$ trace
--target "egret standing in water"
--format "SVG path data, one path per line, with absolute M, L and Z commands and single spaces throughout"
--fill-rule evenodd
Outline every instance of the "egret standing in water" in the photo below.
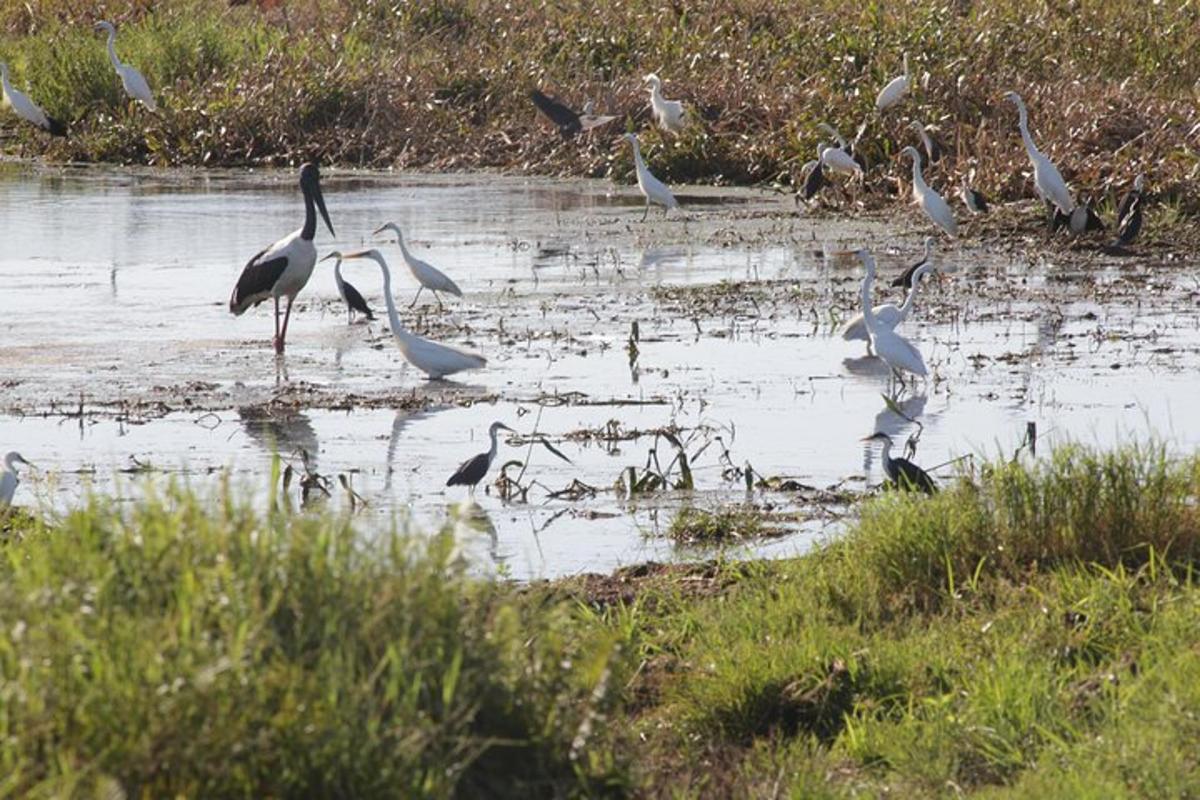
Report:
M 497 454 L 498 446 L 498 431 L 503 430 L 515 433 L 509 426 L 497 421 L 492 424 L 489 429 L 490 447 L 488 451 L 477 455 L 465 461 L 447 481 L 446 486 L 465 485 L 469 487 L 469 491 L 473 493 L 477 485 L 486 475 L 490 469 Z
M 646 220 L 652 203 L 657 204 L 663 207 L 665 217 L 669 209 L 678 208 L 678 203 L 671 191 L 666 185 L 650 173 L 643 160 L 640 151 L 639 143 L 636 134 L 626 132 L 625 137 L 632 146 L 639 189 L 646 199 L 646 205 L 642 220 Z
M 133 67 L 121 62 L 116 53 L 115 48 L 116 31 L 112 23 L 103 20 L 95 24 L 95 30 L 103 30 L 107 32 L 107 49 L 110 61 L 121 80 L 125 92 L 131 99 L 139 101 L 151 112 L 157 112 L 157 104 L 146 80 L 139 71 Z
M 11 505 L 17 488 L 20 482 L 16 465 L 21 464 L 32 467 L 33 465 L 25 459 L 17 451 L 11 451 L 5 456 L 3 466 L 0 470 L 0 507 L 5 507 Z
M 940 194 L 926 184 L 922 172 L 921 154 L 913 146 L 907 146 L 901 151 L 901 155 L 907 155 L 911 157 L 913 162 L 913 191 L 914 199 L 930 219 L 951 237 L 955 237 L 957 233 L 957 223 L 949 206 Z
M 393 222 L 389 222 L 374 231 L 373 235 L 377 236 L 386 231 L 394 232 L 404 260 L 414 278 L 418 281 L 419 288 L 408 308 L 415 306 L 422 291 L 428 288 L 434 295 L 440 308 L 444 308 L 438 292 L 445 292 L 460 298 L 463 296 L 463 292 L 454 281 L 437 268 L 426 262 L 413 256 L 407 248 L 400 227 Z
M 9 70 L 7 64 L 0 62 L 0 82 L 2 82 L 3 95 L 13 110 L 19 117 L 54 136 L 67 137 L 67 128 L 62 122 L 48 115 L 27 95 L 14 88 L 10 82 Z
M 1055 166 L 1046 156 L 1039 151 L 1032 139 L 1028 125 L 1028 112 L 1022 99 L 1016 92 L 1010 91 L 1002 96 L 1017 106 L 1019 117 L 1019 128 L 1026 151 L 1034 170 L 1035 189 L 1044 202 L 1057 208 L 1061 213 L 1069 218 L 1075 207 L 1075 203 L 1071 196 L 1068 186 Z
M 252 257 L 243 270 L 229 301 L 229 310 L 238 317 L 248 309 L 270 298 L 274 301 L 275 323 L 274 345 L 276 353 L 283 354 L 290 315 L 295 298 L 308 282 L 317 260 L 317 251 L 313 241 L 316 233 L 318 209 L 331 235 L 335 235 L 323 200 L 318 167 L 310 162 L 301 166 L 299 181 L 305 204 L 305 221 L 301 228 Z M 288 301 L 281 330 L 279 315 L 279 299 L 285 295 Z
M 902 323 L 908 318 L 913 309 L 920 280 L 935 267 L 926 260 L 917 268 L 911 277 L 911 284 L 904 302 L 899 307 L 892 303 L 876 305 L 872 310 L 877 325 L 894 331 Z M 860 312 L 846 322 L 840 333 L 843 340 L 850 341 L 869 341 L 869 335 L 866 326 L 864 314 Z
M 882 460 L 884 472 L 889 481 L 894 487 L 904 490 L 916 490 L 931 495 L 937 492 L 936 484 L 928 473 L 907 459 L 901 458 L 892 458 L 890 454 L 893 442 L 890 436 L 883 432 L 878 432 L 866 438 L 861 441 L 878 441 L 882 443 Z
M 878 323 L 871 302 L 871 293 L 875 276 L 875 260 L 867 249 L 860 249 L 857 254 L 864 267 L 866 273 L 861 285 L 860 298 L 864 323 L 869 336 L 870 347 L 891 369 L 896 378 L 903 384 L 902 372 L 908 372 L 923 377 L 927 375 L 927 369 L 919 350 L 906 339 L 889 328 Z
M 369 321 L 374 321 L 375 317 L 362 295 L 355 287 L 343 278 L 341 271 L 343 257 L 340 252 L 334 251 L 325 258 L 336 258 L 334 274 L 335 280 L 340 297 L 346 303 L 348 311 L 348 324 L 353 324 L 355 312 L 360 313 Z
M 384 284 L 384 297 L 387 308 L 390 326 L 402 354 L 408 362 L 434 380 L 438 380 L 461 371 L 483 368 L 488 362 L 483 356 L 454 347 L 429 340 L 412 333 L 403 326 L 394 302 L 391 286 L 391 273 L 385 260 L 378 250 L 372 249 L 342 255 L 343 259 L 372 259 L 381 267 Z M 330 254 L 326 259 L 338 254 Z
M 680 133 L 686 125 L 685 116 L 685 110 L 682 102 L 665 99 L 661 91 L 662 81 L 656 74 L 652 73 L 645 77 L 644 81 L 649 86 L 651 109 L 656 121 L 663 130 L 672 133 Z
M 876 110 L 881 113 L 897 104 L 907 95 L 911 84 L 909 69 L 909 64 L 907 52 L 903 56 L 903 64 L 904 70 L 903 74 L 891 80 L 879 93 L 876 100 Z

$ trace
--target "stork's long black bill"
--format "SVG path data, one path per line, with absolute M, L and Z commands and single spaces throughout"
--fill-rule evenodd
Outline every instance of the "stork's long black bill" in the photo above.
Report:
M 332 236 L 336 236 L 328 215 L 324 201 L 322 192 L 318 183 L 314 188 L 313 193 L 315 203 L 326 226 Z

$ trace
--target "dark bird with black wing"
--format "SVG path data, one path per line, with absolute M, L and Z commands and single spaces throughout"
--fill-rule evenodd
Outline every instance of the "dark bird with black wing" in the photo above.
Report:
M 880 441 L 882 445 L 882 459 L 884 472 L 889 481 L 894 487 L 904 490 L 916 490 L 931 495 L 937 492 L 937 486 L 928 473 L 907 459 L 901 458 L 892 458 L 890 452 L 894 442 L 888 434 L 882 432 L 878 432 L 866 438 L 861 441 Z
M 498 446 L 498 431 L 503 430 L 516 433 L 512 428 L 500 422 L 493 422 L 489 429 L 490 446 L 488 451 L 477 455 L 465 461 L 447 481 L 446 486 L 465 485 L 473 492 L 476 486 L 487 474 L 497 454 Z

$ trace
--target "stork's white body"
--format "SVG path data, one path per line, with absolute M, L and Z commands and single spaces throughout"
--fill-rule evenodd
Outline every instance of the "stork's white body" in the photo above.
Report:
M 287 264 L 279 279 L 269 291 L 249 298 L 248 302 L 252 303 L 262 299 L 294 298 L 305 287 L 313 272 L 317 259 L 317 248 L 312 240 L 307 240 L 302 237 L 302 229 L 298 229 L 272 245 L 249 263 L 256 264 L 280 258 L 287 258 Z
M 953 237 L 957 236 L 957 222 L 950 207 L 943 197 L 935 190 L 928 186 L 923 178 L 921 157 L 919 151 L 910 146 L 902 149 L 902 154 L 909 154 L 913 161 L 913 194 L 916 202 L 930 219 L 949 236 Z

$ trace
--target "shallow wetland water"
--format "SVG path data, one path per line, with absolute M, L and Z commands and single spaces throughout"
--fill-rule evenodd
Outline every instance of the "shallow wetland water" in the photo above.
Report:
M 478 564 L 524 578 L 606 570 L 635 561 L 703 556 L 662 536 L 680 506 L 752 502 L 770 511 L 787 535 L 747 544 L 742 552 L 793 555 L 836 530 L 849 509 L 844 500 L 881 480 L 878 460 L 858 439 L 878 429 L 906 438 L 918 428 L 886 408 L 887 369 L 836 335 L 839 320 L 855 311 L 858 264 L 830 253 L 869 245 L 887 279 L 917 257 L 925 230 L 913 213 L 849 220 L 797 213 L 789 197 L 749 190 L 681 190 L 685 213 L 665 220 L 657 210 L 645 224 L 634 187 L 479 175 L 442 177 L 331 173 L 323 183 L 337 238 L 318 234 L 321 253 L 367 246 L 370 232 L 390 219 L 406 230 L 413 250 L 451 275 L 467 293 L 440 312 L 428 293 L 408 312 L 414 285 L 394 244 L 376 244 L 392 266 L 401 314 L 417 332 L 482 351 L 490 365 L 455 382 L 429 382 L 403 361 L 383 322 L 348 325 L 328 261 L 320 265 L 296 306 L 285 359 L 275 361 L 268 304 L 235 319 L 226 311 L 228 293 L 249 256 L 299 225 L 304 208 L 292 173 L 101 171 L 7 167 L 0 175 L 7 244 L 0 253 L 0 450 L 18 449 L 41 468 L 22 486 L 22 501 L 68 507 L 89 485 L 131 493 L 144 470 L 184 475 L 195 486 L 213 485 L 226 470 L 247 490 L 266 496 L 274 451 L 299 470 L 303 449 L 330 483 L 331 505 L 350 510 L 341 474 L 366 502 L 365 524 L 458 525 Z M 929 468 L 970 454 L 1011 454 L 1035 421 L 1041 448 L 1066 438 L 1104 444 L 1154 435 L 1181 449 L 1195 447 L 1200 282 L 1191 264 L 1152 244 L 1121 260 L 1047 241 L 1022 216 L 1010 211 L 972 228 L 936 259 L 951 272 L 924 292 L 903 332 L 921 348 L 935 377 L 899 397 L 902 409 L 922 425 L 916 461 Z M 478 490 L 479 510 L 459 507 L 465 491 L 443 487 L 458 462 L 486 448 L 486 426 L 495 419 L 546 438 L 573 462 L 567 464 L 539 445 L 503 446 L 499 460 L 525 461 L 526 503 Z M 654 452 L 665 470 L 676 449 L 662 430 L 670 430 L 690 456 L 696 492 L 650 492 L 630 499 L 612 487 L 629 467 L 644 468 Z M 348 262 L 342 269 L 385 319 L 379 272 L 371 262 Z M 746 490 L 746 465 L 783 488 Z

